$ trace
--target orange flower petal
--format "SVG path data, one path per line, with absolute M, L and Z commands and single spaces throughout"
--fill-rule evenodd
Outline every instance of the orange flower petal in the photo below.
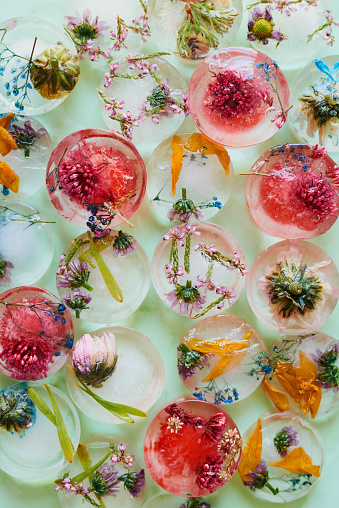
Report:
M 243 449 L 241 458 L 240 463 L 238 467 L 238 471 L 243 482 L 251 481 L 251 477 L 249 475 L 250 472 L 254 471 L 260 462 L 261 458 L 262 450 L 262 420 L 258 419 L 256 428 L 249 438 L 246 444 Z
M 187 141 L 184 146 L 184 148 L 192 152 L 198 151 L 206 155 L 210 155 L 215 154 L 218 158 L 226 173 L 228 176 L 230 169 L 230 157 L 227 151 L 223 146 L 216 143 L 208 139 L 207 137 L 200 133 L 193 133 L 191 137 Z
M 223 356 L 232 352 L 233 351 L 237 351 L 243 349 L 249 348 L 250 346 L 249 338 L 252 334 L 252 332 L 248 332 L 241 340 L 237 341 L 233 341 L 226 338 L 218 339 L 212 342 L 201 341 L 194 339 L 187 339 L 186 344 L 192 349 L 206 354 L 211 353 L 216 354 L 219 356 Z
M 234 351 L 227 355 L 223 356 L 213 368 L 210 372 L 207 377 L 206 377 L 201 381 L 208 382 L 218 377 L 226 372 L 230 367 L 234 368 L 241 362 L 245 354 L 245 351 Z
M 19 189 L 19 185 L 20 181 L 19 177 L 14 173 L 13 169 L 9 167 L 6 163 L 2 162 L 0 162 L 0 184 L 2 184 L 9 189 L 15 193 L 17 193 Z
M 284 393 L 280 391 L 275 388 L 264 379 L 263 381 L 263 385 L 265 390 L 278 410 L 281 411 L 285 411 L 289 410 L 290 405 L 288 399 Z
M 6 156 L 10 151 L 14 149 L 14 150 L 18 149 L 15 141 L 12 137 L 10 133 L 4 128 L 0 126 L 0 153 L 2 156 Z
M 317 368 L 314 362 L 310 360 L 306 354 L 302 351 L 299 351 L 299 358 L 300 358 L 298 370 L 308 379 L 316 379 L 317 377 Z
M 293 473 L 298 474 L 310 474 L 316 477 L 320 477 L 320 466 L 312 465 L 312 458 L 306 453 L 302 447 L 297 447 L 287 454 L 282 460 L 274 462 L 269 463 L 270 466 L 278 467 Z
M 7 115 L 1 118 L 0 119 L 0 126 L 8 131 L 10 126 L 10 122 L 14 116 L 14 113 L 8 113 Z
M 176 189 L 176 185 L 178 181 L 182 167 L 183 157 L 183 142 L 179 135 L 174 135 L 172 139 L 171 148 L 173 153 L 172 158 L 172 163 L 171 167 L 172 175 L 172 183 L 171 196 L 175 196 Z

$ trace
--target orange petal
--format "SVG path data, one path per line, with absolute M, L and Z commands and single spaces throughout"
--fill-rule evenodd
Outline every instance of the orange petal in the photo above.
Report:
M 218 339 L 212 342 L 202 341 L 194 339 L 189 339 L 185 342 L 191 349 L 207 354 L 211 353 L 216 354 L 219 356 L 223 356 L 232 352 L 248 348 L 250 347 L 250 343 L 248 339 L 252 334 L 252 332 L 248 332 L 241 340 L 237 341 L 233 341 L 226 338 Z
M 258 419 L 256 428 L 249 438 L 246 444 L 243 449 L 240 463 L 238 469 L 241 478 L 243 482 L 251 481 L 251 477 L 247 474 L 255 470 L 259 463 L 260 463 L 262 451 L 262 420 Z
M 234 351 L 227 355 L 223 356 L 213 368 L 210 372 L 207 377 L 202 380 L 204 382 L 208 382 L 218 377 L 224 373 L 228 370 L 226 367 L 230 367 L 232 364 L 232 369 L 239 364 L 242 360 L 245 354 L 245 351 Z
M 208 139 L 207 137 L 200 133 L 194 133 L 187 141 L 184 148 L 192 152 L 198 151 L 206 155 L 210 155 L 215 154 L 218 158 L 225 171 L 226 174 L 229 174 L 230 168 L 230 159 L 229 155 L 227 151 L 223 146 L 216 143 Z
M 311 416 L 312 420 L 316 416 L 321 402 L 322 394 L 321 388 L 320 386 L 316 386 L 316 388 L 311 395 L 309 403 Z
M 302 351 L 299 351 L 299 356 L 300 360 L 299 364 L 298 371 L 304 375 L 306 379 L 316 379 L 317 377 L 317 368 L 314 362 L 310 360 L 308 356 Z
M 310 474 L 317 477 L 320 477 L 320 466 L 312 465 L 312 458 L 306 453 L 302 447 L 297 447 L 287 454 L 282 460 L 274 462 L 269 463 L 270 466 L 278 467 L 293 473 L 298 474 Z
M 0 126 L 8 131 L 10 126 L 10 122 L 14 116 L 14 113 L 8 113 L 7 115 L 1 118 L 0 119 Z
M 10 133 L 4 128 L 0 126 L 0 153 L 2 156 L 6 156 L 10 151 L 14 149 L 14 150 L 18 149 L 15 141 L 12 137 Z
M 178 181 L 182 167 L 183 157 L 183 142 L 179 135 L 174 135 L 172 139 L 171 148 L 173 152 L 171 169 L 172 175 L 172 183 L 171 196 L 175 196 L 176 189 L 176 185 Z
M 289 410 L 290 405 L 288 399 L 284 393 L 280 391 L 275 388 L 264 379 L 263 381 L 263 385 L 265 390 L 278 410 L 281 411 L 285 411 Z
M 2 162 L 0 162 L 0 184 L 2 184 L 9 189 L 15 193 L 17 193 L 19 189 L 19 185 L 20 181 L 19 177 L 14 173 L 13 169 L 9 167 L 6 163 Z

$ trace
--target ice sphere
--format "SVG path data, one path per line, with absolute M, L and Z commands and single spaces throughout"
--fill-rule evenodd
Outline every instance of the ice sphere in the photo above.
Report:
M 148 198 L 161 215 L 175 221 L 183 222 L 209 219 L 219 211 L 229 198 L 232 188 L 234 175 L 233 166 L 225 149 L 219 145 L 212 145 L 208 139 L 197 133 L 181 134 L 167 139 L 158 145 L 152 154 L 147 165 L 148 182 L 147 187 Z M 183 144 L 182 168 L 173 194 L 172 190 L 174 177 L 172 168 L 174 153 L 172 143 L 179 137 Z
M 229 415 L 212 404 L 195 400 L 185 399 L 179 399 L 159 412 L 153 420 L 147 430 L 144 445 L 144 457 L 146 466 L 153 479 L 165 490 L 173 494 L 189 497 L 205 495 L 213 492 L 227 483 L 232 477 L 238 466 L 241 454 L 241 438 L 237 426 Z
M 89 232 L 81 235 L 68 245 L 61 256 L 57 272 L 57 286 L 59 295 L 63 302 L 77 318 L 81 318 L 95 323 L 112 323 L 125 318 L 130 315 L 139 307 L 146 296 L 150 283 L 150 264 L 147 256 L 143 248 L 131 235 L 115 230 L 110 230 L 107 235 L 100 238 Z M 93 252 L 88 235 L 91 236 L 99 254 L 118 286 L 115 298 L 109 288 Z
M 156 75 L 156 79 L 148 72 L 138 79 L 132 79 L 114 78 L 109 86 L 104 87 L 105 79 L 102 80 L 100 88 L 106 97 L 113 97 L 116 102 L 124 101 L 121 113 L 131 112 L 133 117 L 146 113 L 142 111 L 144 105 L 148 112 L 154 111 L 152 118 L 146 114 L 146 119 L 139 119 L 139 126 L 133 127 L 133 141 L 137 143 L 150 140 L 155 141 L 165 138 L 176 132 L 184 120 L 184 115 L 173 101 L 183 104 L 183 95 L 187 90 L 187 85 L 175 67 L 162 58 L 155 57 L 146 61 L 151 65 L 157 65 L 157 69 L 152 74 Z M 133 62 L 124 59 L 118 61 L 119 67 L 116 72 L 117 75 L 122 74 L 137 77 L 140 71 Z M 103 100 L 99 96 L 99 107 L 105 123 L 109 129 L 120 129 L 119 124 L 105 107 Z M 165 89 L 161 84 L 165 84 Z
M 257 362 L 267 354 L 265 345 L 262 339 L 255 329 L 239 317 L 228 314 L 208 317 L 199 322 L 185 333 L 179 344 L 178 351 L 178 360 L 177 364 L 179 375 L 187 388 L 196 398 L 216 404 L 232 403 L 245 398 L 253 392 L 261 382 L 263 378 L 263 372 L 256 373 Z
M 164 365 L 160 353 L 153 343 L 144 335 L 133 329 L 121 327 L 105 327 L 90 333 L 92 337 L 102 337 L 104 333 L 111 333 L 115 335 L 118 359 L 113 374 L 99 387 L 90 388 L 95 394 L 104 399 L 114 403 L 127 405 L 146 412 L 153 406 L 160 396 L 164 385 Z M 67 386 L 72 399 L 79 409 L 87 416 L 97 421 L 105 423 L 123 423 L 125 422 L 112 414 L 74 384 L 77 380 L 76 375 L 71 369 L 67 369 L 66 376 Z M 141 418 L 133 416 L 134 421 Z
M 0 205 L 0 225 L 1 229 L 0 242 L 0 287 L 2 291 L 11 287 L 15 287 L 21 285 L 29 285 L 35 283 L 47 270 L 52 260 L 54 247 L 51 231 L 49 224 L 44 222 L 41 218 L 38 211 L 25 204 L 19 203 L 10 203 L 9 206 Z
M 152 279 L 154 287 L 162 301 L 170 308 L 176 312 L 194 319 L 198 318 L 206 314 L 217 314 L 221 309 L 230 307 L 238 298 L 245 284 L 244 277 L 247 272 L 246 261 L 240 246 L 234 237 L 222 227 L 211 223 L 198 223 L 194 225 L 188 223 L 171 229 L 160 241 L 156 247 L 152 261 Z
M 167 49 L 184 59 L 195 60 L 203 58 L 213 50 L 228 46 L 237 34 L 242 20 L 243 6 L 241 0 L 208 0 L 197 2 L 192 1 L 184 2 L 169 0 L 149 0 L 149 16 L 152 32 L 161 44 Z
M 261 321 L 270 329 L 280 333 L 299 334 L 301 330 L 315 332 L 323 325 L 333 311 L 337 303 L 339 292 L 339 274 L 334 262 L 328 254 L 318 246 L 302 240 L 286 240 L 274 244 L 263 251 L 254 262 L 247 277 L 247 295 L 248 301 L 257 318 Z
M 47 167 L 46 183 L 50 199 L 53 205 L 62 216 L 72 223 L 83 228 L 91 227 L 90 218 L 99 215 L 105 222 L 98 225 L 98 232 L 106 228 L 101 225 L 113 227 L 122 223 L 131 217 L 139 207 L 145 194 L 146 184 L 146 173 L 145 166 L 141 157 L 133 144 L 125 139 L 121 135 L 102 129 L 85 129 L 71 134 L 62 140 L 52 154 Z
M 145 484 L 144 471 L 141 467 L 141 463 L 135 456 L 129 446 L 122 442 L 116 438 L 108 437 L 96 438 L 81 446 L 87 450 L 92 467 L 100 462 L 111 449 L 111 454 L 106 460 L 103 465 L 97 468 L 91 482 L 87 477 L 83 482 L 84 488 L 98 487 L 98 491 L 102 492 L 107 487 L 111 490 L 112 494 L 103 494 L 97 497 L 94 492 L 90 492 L 89 496 L 92 501 L 96 503 L 100 501 L 100 506 L 104 506 L 107 508 L 137 508 L 141 506 L 145 495 Z M 58 493 L 60 503 L 63 508 L 84 508 L 84 500 L 83 496 L 65 492 L 65 490 L 60 489 Z M 78 456 L 76 455 L 70 469 L 69 476 L 72 478 L 85 470 L 80 463 Z M 127 466 L 129 460 L 130 466 Z
M 231 147 L 242 147 L 258 144 L 272 137 L 283 125 L 286 119 L 289 102 L 289 91 L 287 82 L 277 63 L 262 53 L 246 47 L 232 47 L 218 50 L 207 57 L 201 62 L 192 75 L 189 88 L 189 106 L 195 126 L 204 134 L 217 143 Z
M 246 194 L 248 207 L 252 217 L 261 229 L 271 236 L 290 239 L 311 238 L 324 233 L 334 224 L 339 214 L 339 203 L 338 188 L 339 169 L 334 160 L 329 157 L 324 149 L 307 145 L 288 144 L 276 146 L 272 148 L 259 157 L 250 170 L 253 175 L 248 176 L 246 180 Z
M 157 494 L 150 499 L 144 504 L 144 508 L 199 508 L 212 508 L 214 504 L 207 503 L 206 498 L 194 498 L 186 500 L 183 500 L 182 497 L 178 497 L 170 494 Z
M 327 22 L 325 15 L 327 11 L 331 11 L 330 4 L 325 0 L 293 2 L 277 2 L 271 0 L 264 4 L 253 4 L 248 11 L 248 38 L 255 49 L 262 51 L 282 66 L 295 68 L 304 65 L 318 52 L 326 47 L 326 43 L 324 39 L 326 28 L 310 37 L 313 33 Z
M 96 0 L 95 4 L 87 0 L 66 0 L 64 11 L 64 24 L 76 44 L 85 45 L 89 39 L 93 41 L 93 48 L 98 43 L 102 51 L 108 51 L 109 46 L 113 45 L 114 41 L 111 37 L 110 31 L 117 33 L 117 15 L 128 25 L 132 26 L 134 20 L 144 13 L 140 0 L 125 0 L 122 2 L 112 2 L 109 0 Z M 117 52 L 119 58 L 129 53 L 136 54 L 139 50 L 142 43 L 142 39 L 140 35 L 129 30 L 128 35 L 123 44 Z M 81 57 L 88 57 L 88 54 L 80 51 Z
M 67 463 L 61 448 L 56 427 L 40 411 L 34 404 L 36 420 L 22 432 L 7 432 L 4 427 L 0 424 L 0 468 L 10 475 L 23 480 L 37 480 L 41 481 L 46 479 L 53 480 L 65 467 Z M 78 416 L 72 403 L 61 391 L 54 387 L 50 386 L 62 415 L 66 428 L 75 450 L 79 444 L 80 432 L 80 424 Z M 47 390 L 40 383 L 30 382 L 28 386 L 32 387 L 52 410 L 51 403 Z M 3 394 L 8 398 L 10 390 L 26 389 L 27 383 L 19 383 L 6 388 L 0 392 L 0 399 Z M 19 410 L 18 403 L 10 410 L 14 412 Z M 2 407 L 0 407 L 0 423 L 4 417 L 1 413 Z
M 18 149 L 12 151 L 1 159 L 11 168 L 20 179 L 19 190 L 16 194 L 8 189 L 4 188 L 2 192 L 3 196 L 6 201 L 15 201 L 29 197 L 37 193 L 44 187 L 46 166 L 52 151 L 52 144 L 48 133 L 41 123 L 37 120 L 31 117 L 21 118 L 16 116 L 12 119 L 9 130 L 9 133 L 16 142 Z
M 338 357 L 339 341 L 333 337 L 321 332 L 293 337 L 286 335 L 279 337 L 269 352 L 268 364 L 273 371 L 266 376 L 267 393 L 270 397 L 270 386 L 283 393 L 281 400 L 295 412 L 301 415 L 309 415 L 313 418 L 331 414 L 337 409 L 339 398 L 339 361 Z M 290 386 L 286 384 L 284 372 L 294 381 Z M 280 398 L 276 400 L 272 398 L 278 409 L 281 409 Z
M 41 288 L 29 286 L 23 286 L 6 291 L 0 295 L 0 370 L 6 375 L 15 379 L 24 380 L 32 380 L 43 379 L 58 371 L 65 363 L 73 346 L 74 334 L 73 324 L 69 313 L 61 302 L 52 294 Z
M 0 106 L 5 110 L 17 112 L 24 115 L 38 115 L 52 110 L 64 101 L 76 85 L 80 71 L 75 45 L 63 29 L 50 20 L 35 16 L 25 16 L 9 19 L 0 24 L 3 35 L 1 43 L 0 64 Z
M 291 101 L 295 107 L 289 113 L 289 118 L 292 129 L 298 138 L 303 142 L 314 144 L 318 144 L 325 148 L 330 152 L 339 152 L 339 68 L 335 69 L 335 66 L 339 60 L 339 56 L 332 55 L 326 57 L 321 60 L 316 59 L 301 70 L 294 80 L 291 87 Z
M 281 413 L 266 413 L 246 431 L 243 437 L 244 444 L 242 458 L 238 470 L 243 482 L 258 497 L 267 501 L 279 503 L 293 501 L 308 494 L 318 482 L 323 472 L 324 460 L 324 446 L 319 432 L 309 423 L 290 412 Z

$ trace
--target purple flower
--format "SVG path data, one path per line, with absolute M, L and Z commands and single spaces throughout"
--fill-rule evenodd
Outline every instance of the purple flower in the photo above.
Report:
M 173 268 L 173 263 L 169 263 L 165 268 L 165 273 L 169 283 L 173 284 L 177 284 L 177 278 L 183 276 L 184 276 L 184 271 L 182 266 L 180 265 L 178 265 L 178 270 L 175 272 Z
M 66 16 L 67 22 L 67 27 L 66 27 L 73 37 L 72 38 L 76 45 L 85 46 L 89 40 L 93 41 L 101 36 L 103 32 L 109 28 L 109 24 L 104 21 L 99 21 L 98 16 L 92 18 L 91 10 L 85 9 L 82 16 L 77 10 L 75 17 L 70 16 Z
M 79 494 L 83 495 L 87 495 L 89 494 L 89 490 L 85 487 L 84 487 L 82 482 L 78 484 L 76 483 L 72 483 L 72 481 L 70 477 L 65 475 L 63 479 L 60 481 L 58 481 L 57 488 L 56 486 L 55 491 L 63 490 L 66 494 L 67 493 L 75 495 Z
M 111 496 L 116 494 L 119 490 L 119 485 L 118 487 L 120 481 L 118 477 L 118 471 L 114 469 L 114 467 L 105 461 L 97 470 L 94 475 L 91 482 L 91 488 L 96 495 L 103 496 L 109 495 Z
M 66 265 L 61 262 L 59 266 L 57 271 L 57 275 L 58 275 L 56 284 L 58 288 L 62 287 L 65 288 L 69 288 L 73 289 L 83 287 L 91 292 L 93 288 L 87 284 L 90 274 L 87 262 L 81 262 L 77 259 L 74 259 Z
M 235 300 L 237 296 L 234 290 L 232 289 L 229 290 L 226 286 L 217 286 L 216 293 L 220 295 L 221 295 L 222 300 L 217 306 L 217 307 L 220 311 L 224 306 L 225 302 L 225 300 L 228 300 L 229 306 L 233 305 L 235 302 Z
M 145 475 L 144 468 L 136 472 L 127 473 L 119 477 L 119 480 L 124 482 L 124 487 L 129 491 L 130 495 L 134 498 L 138 497 L 142 491 L 145 483 Z
M 287 454 L 287 449 L 292 446 L 296 446 L 300 443 L 297 438 L 297 431 L 290 426 L 288 426 L 281 429 L 275 436 L 273 440 L 275 446 L 277 450 L 281 457 L 285 457 Z
M 206 301 L 206 296 L 201 296 L 197 288 L 191 286 L 191 281 L 187 281 L 185 286 L 183 285 L 177 284 L 174 290 L 170 292 L 166 295 L 166 301 L 172 310 L 173 309 L 178 306 L 180 314 L 185 315 L 191 318 L 194 311 L 198 312 Z
M 86 305 L 93 299 L 90 296 L 83 292 L 81 292 L 78 288 L 74 290 L 72 294 L 66 295 L 62 297 L 62 301 L 65 305 L 74 310 L 76 314 L 76 318 L 79 318 L 81 310 L 87 309 L 90 308 Z
M 9 130 L 12 137 L 15 141 L 19 149 L 23 149 L 25 157 L 29 157 L 31 148 L 35 143 L 38 139 L 48 134 L 46 128 L 40 128 L 37 132 L 31 125 L 31 120 L 26 120 L 23 128 L 15 124 L 12 124 Z
M 260 8 L 256 7 L 251 11 L 252 17 L 248 23 L 248 32 L 247 36 L 248 40 L 262 42 L 263 45 L 267 45 L 270 39 L 274 39 L 278 41 L 278 44 L 288 37 L 281 33 L 281 29 L 274 29 L 273 18 L 269 9 L 267 7 L 262 13 Z
M 134 237 L 125 233 L 124 233 L 120 230 L 118 233 L 118 235 L 114 237 L 113 244 L 113 256 L 115 257 L 120 256 L 124 256 L 134 251 L 137 248 Z
M 0 286 L 3 285 L 7 285 L 11 283 L 11 271 L 14 267 L 14 265 L 12 262 L 5 260 L 0 257 Z
M 247 474 L 251 477 L 251 481 L 246 481 L 245 480 L 244 485 L 248 486 L 253 490 L 257 488 L 260 489 L 264 487 L 268 482 L 268 478 L 267 465 L 265 461 L 261 460 L 255 470 Z
M 169 211 L 167 215 L 167 216 L 170 220 L 171 221 L 178 221 L 186 223 L 190 220 L 192 215 L 194 215 L 195 220 L 203 220 L 203 216 L 202 212 L 195 208 L 194 210 L 187 212 L 179 212 L 175 209 L 174 205 Z

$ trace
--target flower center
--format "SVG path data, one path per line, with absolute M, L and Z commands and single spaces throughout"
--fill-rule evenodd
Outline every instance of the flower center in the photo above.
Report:
M 256 20 L 252 28 L 252 32 L 258 39 L 262 40 L 267 39 L 271 36 L 273 29 L 273 25 L 269 21 L 264 18 L 258 18 L 260 19 Z
M 85 45 L 90 38 L 92 40 L 97 38 L 98 31 L 96 27 L 85 21 L 84 21 L 73 28 L 73 33 L 74 35 L 81 45 Z
M 151 93 L 147 98 L 147 100 L 150 105 L 153 109 L 152 110 L 153 114 L 158 113 L 163 110 L 167 103 L 167 97 L 166 92 L 162 86 L 158 86 L 153 89 Z
M 199 298 L 200 294 L 198 290 L 194 287 L 192 287 L 191 282 L 192 281 L 187 281 L 185 286 L 179 285 L 179 283 L 176 287 L 176 291 L 177 297 L 179 300 L 183 300 L 187 303 L 192 303 L 196 301 Z
M 302 285 L 297 282 L 292 282 L 289 286 L 288 288 L 289 292 L 293 295 L 299 295 L 301 294 L 303 290 Z

